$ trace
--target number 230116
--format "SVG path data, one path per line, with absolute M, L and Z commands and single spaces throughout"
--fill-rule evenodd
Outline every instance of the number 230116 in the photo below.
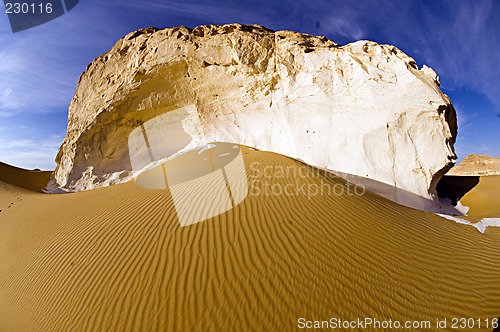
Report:
M 6 2 L 5 4 L 6 10 L 6 14 L 52 14 L 52 3 L 40 4 L 30 3 L 26 2 L 22 3 L 17 2 L 15 3 Z

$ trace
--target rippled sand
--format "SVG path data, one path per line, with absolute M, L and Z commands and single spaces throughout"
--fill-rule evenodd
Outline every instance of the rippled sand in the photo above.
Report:
M 362 195 L 348 194 L 349 183 L 342 179 L 311 170 L 301 175 L 266 176 L 263 170 L 281 167 L 304 167 L 299 162 L 276 154 L 243 149 L 247 175 L 252 182 L 249 196 L 233 209 L 206 221 L 183 227 L 178 223 L 172 198 L 167 191 L 142 189 L 133 182 L 88 192 L 60 195 L 45 195 L 0 182 L 0 203 L 7 201 L 12 204 L 0 212 L 0 331 L 168 331 L 207 330 L 229 331 L 248 330 L 285 331 L 296 329 L 299 317 L 318 320 L 334 317 L 347 320 L 362 317 L 398 320 L 431 320 L 458 317 L 491 318 L 500 316 L 500 228 L 488 228 L 483 235 L 472 227 L 459 224 L 432 214 L 404 207 L 369 192 Z M 303 191 L 293 195 L 266 195 L 266 188 L 272 185 L 291 188 L 307 185 L 325 188 L 345 189 L 343 194 L 305 196 Z

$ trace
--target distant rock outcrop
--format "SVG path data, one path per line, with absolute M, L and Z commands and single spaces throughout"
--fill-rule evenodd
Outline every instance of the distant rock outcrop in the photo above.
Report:
M 177 150 L 184 151 L 211 141 L 233 142 L 298 158 L 311 165 L 370 178 L 434 201 L 436 181 L 453 165 L 456 158 L 453 147 L 457 132 L 456 115 L 448 97 L 439 90 L 439 76 L 425 65 L 420 70 L 414 60 L 395 47 L 368 41 L 359 41 L 342 46 L 326 38 L 289 31 L 272 31 L 263 27 L 231 24 L 222 26 L 209 25 L 190 29 L 183 27 L 164 29 L 149 28 L 130 33 L 114 45 L 110 51 L 94 60 L 80 78 L 76 92 L 69 109 L 68 131 L 56 160 L 58 164 L 53 185 L 72 191 L 84 190 L 124 181 L 134 175 L 129 153 L 128 138 L 132 131 L 153 118 L 178 109 L 187 109 L 181 126 L 190 139 Z
M 500 175 L 500 157 L 496 158 L 488 155 L 482 155 L 470 154 L 457 166 L 453 167 L 446 175 L 471 176 L 499 175 Z

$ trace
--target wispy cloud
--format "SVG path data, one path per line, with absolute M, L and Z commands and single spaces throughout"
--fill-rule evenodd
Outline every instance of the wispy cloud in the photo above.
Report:
M 11 32 L 5 15 L 1 14 L 0 32 L 0 116 L 11 116 L 17 114 L 13 111 L 32 112 L 45 112 L 56 109 L 67 108 L 73 96 L 78 78 L 89 62 L 112 47 L 119 37 L 129 30 L 125 22 L 121 23 L 119 19 L 112 16 L 117 7 L 117 3 L 90 0 L 80 2 L 76 8 L 68 13 L 46 24 L 14 34 Z
M 86 65 L 99 55 L 105 52 L 122 36 L 134 28 L 128 27 L 128 22 L 121 22 L 119 17 L 112 16 L 117 11 L 117 3 L 89 0 L 80 2 L 77 7 L 67 14 L 39 27 L 12 34 L 6 14 L 0 13 L 0 125 L 0 160 L 20 167 L 53 169 L 55 165 L 53 160 L 62 141 L 61 135 L 57 138 L 50 137 L 50 133 L 64 133 L 66 126 L 67 110 L 74 93 L 79 75 L 85 70 Z
M 38 168 L 46 170 L 52 170 L 56 167 L 54 161 L 57 150 L 61 142 L 62 138 L 57 136 L 54 136 L 40 141 L 26 139 L 12 138 L 4 138 L 0 137 L 0 154 L 5 156 L 2 161 L 12 165 L 24 167 L 30 169 Z
M 62 120 L 58 133 L 63 132 L 67 108 L 75 90 L 78 77 L 91 60 L 110 49 L 117 40 L 129 32 L 145 26 L 167 27 L 177 25 L 194 26 L 209 23 L 232 23 L 261 24 L 273 29 L 287 29 L 326 36 L 341 44 L 363 38 L 393 44 L 415 58 L 420 66 L 424 63 L 434 68 L 440 76 L 443 87 L 451 90 L 464 88 L 474 90 L 488 97 L 495 105 L 494 114 L 500 113 L 500 67 L 497 63 L 500 52 L 500 2 L 493 0 L 471 1 L 427 1 L 419 0 L 402 2 L 325 0 L 309 1 L 280 0 L 274 1 L 226 1 L 140 0 L 121 1 L 81 0 L 75 9 L 51 22 L 13 35 L 6 16 L 0 13 L 0 124 L 5 127 L 0 132 L 0 160 L 8 160 L 23 166 L 31 153 L 40 161 L 46 156 L 45 165 L 51 165 L 60 143 L 38 148 L 32 141 L 44 141 L 41 135 L 33 137 L 32 128 L 45 122 L 41 114 L 56 112 Z M 468 123 L 482 117 L 481 110 L 458 106 L 461 132 L 467 134 Z M 31 114 L 40 121 L 33 121 L 31 126 L 14 137 L 8 135 L 20 122 L 19 118 Z M 29 145 L 13 147 L 15 143 Z
M 62 59 L 63 55 L 56 52 L 50 53 L 50 48 L 43 44 L 44 35 L 35 34 L 19 38 L 9 35 L 3 35 L 0 42 L 3 46 L 0 50 L 1 63 L 0 68 L 0 107 L 4 116 L 11 114 L 13 110 L 32 111 L 38 111 L 69 103 L 75 85 L 61 78 L 67 75 L 69 62 Z M 41 55 L 37 52 L 33 52 L 30 48 L 36 49 L 45 52 Z M 53 66 L 59 61 L 60 66 Z
M 470 88 L 484 94 L 500 109 L 500 68 L 497 64 L 497 59 L 500 52 L 500 2 L 492 0 L 480 1 L 410 1 L 406 2 L 368 1 L 346 2 L 318 1 L 306 6 L 303 12 L 316 14 L 317 20 L 321 22 L 321 31 L 334 39 L 345 36 L 348 40 L 369 39 L 395 45 L 418 60 L 420 65 L 424 63 L 433 67 L 441 77 L 442 86 L 448 89 Z
M 229 23 L 260 24 L 272 28 L 278 28 L 288 25 L 291 30 L 290 23 L 290 18 L 295 12 L 299 13 L 302 6 L 299 2 L 291 0 L 251 2 L 209 1 L 155 0 L 131 0 L 123 3 L 125 7 L 132 11 L 141 12 L 145 15 L 149 15 L 153 17 L 152 21 L 155 21 L 154 17 L 160 13 L 164 17 L 163 24 L 159 27 L 164 27 L 167 22 L 176 22 L 180 19 L 180 25 L 185 25 L 189 27 L 210 23 L 216 24 Z
M 424 11 L 429 26 L 435 27 L 435 34 L 428 30 L 427 35 L 431 45 L 436 45 L 436 48 L 426 48 L 423 56 L 428 56 L 433 65 L 437 67 L 444 77 L 443 84 L 451 88 L 472 87 L 484 94 L 500 109 L 500 67 L 496 64 L 498 55 L 500 51 L 500 6 L 498 2 L 488 1 L 469 2 L 465 1 L 458 6 L 451 4 L 445 7 L 446 15 L 428 10 Z
M 6 150 L 22 148 L 32 148 L 36 145 L 35 141 L 26 139 L 4 139 L 0 138 L 0 150 Z

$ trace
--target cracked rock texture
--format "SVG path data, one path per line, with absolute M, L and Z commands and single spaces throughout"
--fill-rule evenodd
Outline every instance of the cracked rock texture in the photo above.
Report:
M 496 175 L 500 175 L 500 157 L 496 158 L 488 155 L 479 155 L 471 154 L 464 158 L 464 160 L 457 166 L 452 168 L 446 175 L 472 176 L 479 176 Z
M 425 65 L 420 70 L 413 59 L 394 46 L 382 45 L 369 41 L 359 41 L 342 46 L 326 38 L 289 31 L 272 31 L 261 26 L 229 25 L 211 25 L 194 28 L 178 27 L 165 29 L 147 28 L 133 32 L 121 39 L 106 53 L 94 60 L 80 77 L 75 95 L 70 105 L 67 134 L 56 158 L 58 165 L 51 188 L 60 187 L 70 191 L 79 191 L 125 181 L 134 175 L 129 155 L 128 136 L 138 126 L 165 113 L 188 106 L 195 110 L 183 123 L 184 129 L 192 138 L 183 151 L 211 141 L 233 142 L 298 158 L 311 165 L 370 178 L 435 201 L 435 186 L 440 177 L 451 167 L 456 159 L 453 147 L 457 132 L 456 114 L 450 99 L 439 90 L 439 78 L 435 71 Z

